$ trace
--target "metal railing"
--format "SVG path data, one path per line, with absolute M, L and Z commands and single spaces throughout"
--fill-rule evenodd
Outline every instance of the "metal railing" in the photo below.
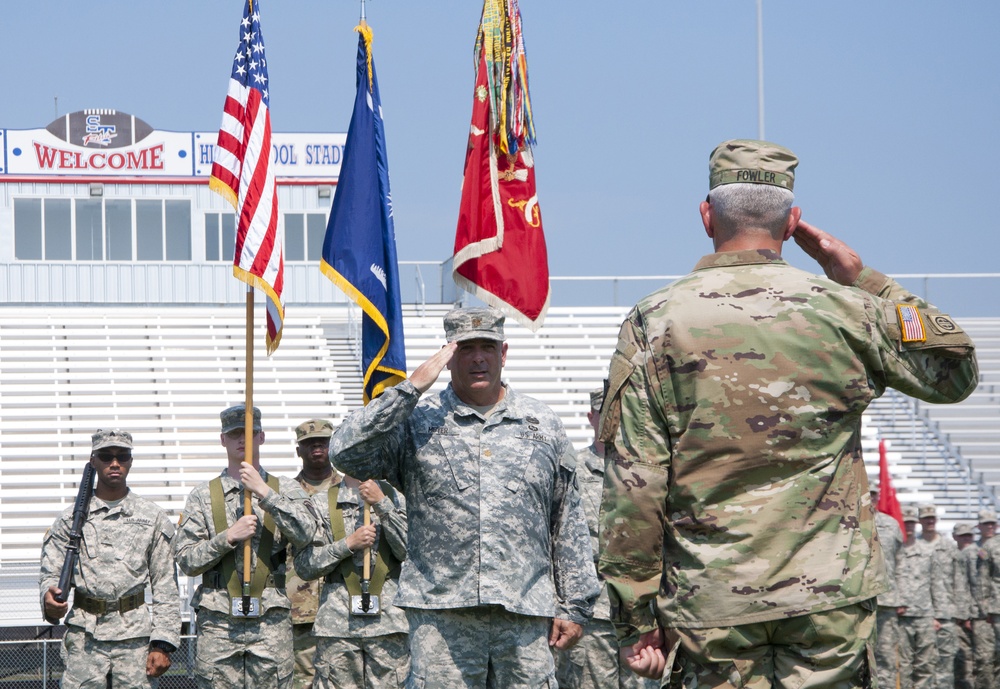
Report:
M 232 266 L 226 262 L 201 263 L 183 262 L 67 262 L 15 261 L 0 264 L 0 305 L 53 304 L 217 305 L 245 303 L 245 284 L 232 277 Z M 907 288 L 957 317 L 996 315 L 1000 284 L 1000 273 L 907 273 L 893 276 Z M 628 306 L 659 287 L 681 276 L 668 275 L 613 275 L 551 276 L 552 306 Z M 450 259 L 443 261 L 399 261 L 401 296 L 405 304 L 455 304 L 466 294 L 452 281 Z M 346 297 L 321 273 L 316 262 L 286 262 L 284 300 L 289 304 L 322 305 L 346 302 Z

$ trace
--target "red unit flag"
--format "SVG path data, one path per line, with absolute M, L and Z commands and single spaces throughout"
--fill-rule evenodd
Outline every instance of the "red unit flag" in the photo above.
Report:
M 550 289 L 546 248 L 535 182 L 534 162 L 531 147 L 534 135 L 527 85 L 526 63 L 520 28 L 520 15 L 516 0 L 486 0 L 476 49 L 477 69 L 472 116 L 453 259 L 453 276 L 456 283 L 487 303 L 506 312 L 534 332 L 541 326 L 549 305 Z

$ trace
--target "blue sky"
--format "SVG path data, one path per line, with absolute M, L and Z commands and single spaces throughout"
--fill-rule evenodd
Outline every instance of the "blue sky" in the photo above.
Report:
M 990 0 L 903 2 L 764 0 L 765 135 L 798 153 L 797 200 L 807 220 L 844 238 L 870 264 L 888 273 L 999 272 L 1000 227 L 992 200 L 1000 151 L 1000 3 Z M 539 142 L 536 149 L 537 181 L 553 275 L 658 275 L 686 273 L 711 246 L 701 228 L 696 207 L 707 191 L 707 155 L 722 139 L 758 136 L 755 0 L 636 0 L 627 3 L 520 0 Z M 218 128 L 243 0 L 90 0 L 38 0 L 9 8 L 0 27 L 4 72 L 0 128 L 41 128 L 59 114 L 90 108 L 113 108 L 134 114 L 158 129 L 212 131 Z M 476 0 L 373 0 L 367 4 L 386 123 L 399 259 L 440 260 L 451 256 L 473 88 L 472 48 L 482 4 Z M 354 96 L 357 0 L 260 0 L 271 82 L 272 123 L 277 131 L 346 131 Z M 995 314 L 1000 280 L 986 280 L 938 290 L 938 301 L 960 316 L 983 304 Z M 790 243 L 785 254 L 793 264 L 813 270 L 810 259 Z

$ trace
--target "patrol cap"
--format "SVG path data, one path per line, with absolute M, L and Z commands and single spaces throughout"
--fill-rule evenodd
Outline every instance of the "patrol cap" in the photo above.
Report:
M 245 426 L 245 404 L 239 404 L 223 410 L 220 414 L 221 420 L 221 432 L 224 434 L 237 429 L 243 429 Z M 253 407 L 253 415 L 254 421 L 253 432 L 257 433 L 262 431 L 261 420 L 261 412 L 257 407 Z
M 589 393 L 591 411 L 596 412 L 600 411 L 603 403 L 605 392 L 604 388 L 602 386 L 601 388 L 594 390 Z
M 454 309 L 444 316 L 444 324 L 447 342 L 451 343 L 475 339 L 487 339 L 497 341 L 505 341 L 503 326 L 505 321 L 505 315 L 497 309 L 477 307 Z
M 878 479 L 870 481 L 870 493 L 880 492 L 880 483 Z
M 992 523 L 997 524 L 997 516 L 995 511 L 989 509 L 985 509 L 978 512 L 978 523 L 981 524 Z
M 92 451 L 96 451 L 102 449 L 110 447 L 119 447 L 129 449 L 133 449 L 133 440 L 131 434 L 125 431 L 118 429 L 98 429 L 92 436 Z
M 296 442 L 300 443 L 306 440 L 314 438 L 331 438 L 333 431 L 333 426 L 329 421 L 320 419 L 311 419 L 302 423 L 295 428 L 296 438 Z
M 935 506 L 930 504 L 921 504 L 918 509 L 919 518 L 921 519 L 929 517 L 937 518 L 936 510 Z
M 910 505 L 906 505 L 901 508 L 903 520 L 905 522 L 911 522 L 915 523 L 919 521 L 918 516 L 918 512 L 916 506 Z
M 956 524 L 953 529 L 953 536 L 970 535 L 974 535 L 974 529 L 972 524 L 962 522 Z
M 710 190 L 724 184 L 741 183 L 767 184 L 793 191 L 794 171 L 798 163 L 797 157 L 789 150 L 774 143 L 756 140 L 734 139 L 722 143 L 710 154 Z

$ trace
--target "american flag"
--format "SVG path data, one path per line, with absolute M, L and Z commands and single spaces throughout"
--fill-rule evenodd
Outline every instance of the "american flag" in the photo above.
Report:
M 924 327 L 918 309 L 912 306 L 903 304 L 898 304 L 897 309 L 900 319 L 902 331 L 902 342 L 924 342 L 926 338 Z
M 233 274 L 239 279 L 265 292 L 268 296 L 266 348 L 269 355 L 276 349 L 280 341 L 284 310 L 282 298 L 283 284 L 283 250 L 278 231 L 278 203 L 274 169 L 271 162 L 271 129 L 269 113 L 268 79 L 263 38 L 260 27 L 260 0 L 247 0 L 240 28 L 240 42 L 235 56 L 211 173 L 210 187 L 231 202 L 238 214 Z

